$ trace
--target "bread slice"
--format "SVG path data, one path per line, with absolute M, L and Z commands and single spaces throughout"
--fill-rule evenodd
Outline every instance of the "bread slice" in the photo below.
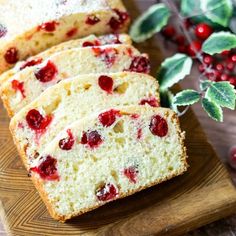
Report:
M 92 34 L 100 35 L 115 32 L 125 32 L 129 24 L 129 17 L 124 6 L 120 0 L 69 0 L 41 0 L 39 1 L 25 0 L 18 1 L 14 0 L 9 0 L 5 1 L 0 1 L 0 60 L 0 73 L 4 72 L 18 61 L 24 59 L 30 55 L 34 55 L 52 46 L 71 39 L 86 36 Z
M 103 73 L 105 70 L 107 73 L 114 72 L 130 71 L 145 72 L 149 72 L 150 67 L 149 60 L 146 54 L 142 54 L 136 49 L 130 45 L 122 44 L 118 45 L 109 45 L 97 47 L 90 47 L 67 50 L 54 54 L 41 64 L 28 68 L 18 73 L 5 83 L 1 89 L 1 96 L 4 104 L 10 116 L 12 116 L 25 106 L 31 102 L 37 97 L 46 89 L 62 80 L 81 74 L 96 73 Z
M 15 67 L 7 71 L 0 75 L 0 88 L 3 84 L 3 83 L 13 76 L 18 72 L 24 70 L 25 68 L 33 66 L 42 63 L 42 61 L 46 59 L 55 53 L 74 48 L 86 47 L 97 46 L 113 44 L 132 44 L 132 41 L 129 35 L 125 34 L 110 34 L 106 35 L 100 36 L 91 35 L 84 38 L 73 40 L 67 41 L 58 45 L 54 46 L 43 52 L 29 58 L 27 60 L 18 62 L 15 66 Z
M 145 74 L 126 72 L 114 74 L 85 75 L 62 81 L 58 84 L 46 90 L 34 101 L 23 109 L 13 117 L 10 123 L 10 127 L 15 143 L 27 169 L 29 169 L 30 162 L 36 158 L 50 141 L 67 125 L 89 114 L 98 110 L 114 106 L 136 105 L 140 104 L 142 105 L 149 104 L 152 106 L 159 106 L 159 89 L 158 82 L 152 77 Z
M 184 133 L 180 130 L 178 117 L 174 112 L 169 109 L 163 108 L 153 108 L 146 106 L 133 106 L 135 107 L 111 108 L 75 122 L 67 127 L 53 140 L 36 160 L 31 164 L 30 173 L 34 183 L 45 203 L 52 217 L 62 222 L 75 216 L 82 214 L 114 200 L 125 197 L 139 191 L 167 180 L 184 173 L 187 169 L 186 154 L 186 150 L 184 146 Z

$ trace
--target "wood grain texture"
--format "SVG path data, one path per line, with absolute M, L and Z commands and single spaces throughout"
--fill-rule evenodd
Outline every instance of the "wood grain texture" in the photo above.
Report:
M 27 175 L 14 146 L 8 130 L 8 125 L 9 121 L 1 105 L 0 124 L 0 203 L 0 216 L 8 234 L 19 236 L 52 235 L 78 235 L 82 234 L 93 235 L 179 235 L 192 229 L 213 221 L 230 214 L 236 211 L 236 191 L 232 184 L 226 171 L 218 159 L 214 151 L 208 141 L 195 115 L 190 110 L 181 120 L 182 129 L 186 131 L 186 145 L 188 149 L 189 161 L 190 167 L 188 172 L 184 175 L 162 184 L 151 188 L 124 199 L 111 203 L 96 210 L 74 219 L 65 224 L 61 224 L 50 218 L 45 207 Z M 152 61 L 152 68 L 156 68 L 161 61 L 162 57 L 155 40 L 151 40 L 143 44 L 138 46 L 141 51 L 149 53 Z M 135 3 L 130 0 L 125 2 L 132 15 L 138 14 Z

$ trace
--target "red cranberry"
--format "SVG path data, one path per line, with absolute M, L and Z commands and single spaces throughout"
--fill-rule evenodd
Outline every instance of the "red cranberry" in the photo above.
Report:
M 223 72 L 224 70 L 224 65 L 220 63 L 218 63 L 217 65 L 216 63 L 215 69 L 220 72 Z
M 52 117 L 50 116 L 43 117 L 38 110 L 34 109 L 32 109 L 27 113 L 26 118 L 27 123 L 30 128 L 37 131 L 40 130 L 45 130 L 50 123 L 51 123 L 52 119 Z
M 199 39 L 204 40 L 208 38 L 213 32 L 213 31 L 212 27 L 208 25 L 205 23 L 201 23 L 197 25 L 195 30 L 195 34 Z
M 131 119 L 137 120 L 140 116 L 139 114 L 132 114 L 130 115 Z
M 204 63 L 207 65 L 211 65 L 213 62 L 213 57 L 209 55 L 205 55 L 203 58 Z
M 152 116 L 149 128 L 153 135 L 160 136 L 158 137 L 163 137 L 167 135 L 168 131 L 168 125 L 165 119 L 158 115 L 153 115 L 155 116 Z
M 112 125 L 116 120 L 117 115 L 119 117 L 121 116 L 120 111 L 112 109 L 108 111 L 100 114 L 98 118 L 101 123 L 104 127 L 108 127 Z
M 178 52 L 183 53 L 185 53 L 186 55 L 187 51 L 187 47 L 184 45 L 179 45 L 178 48 Z
M 101 75 L 98 79 L 98 83 L 101 89 L 107 92 L 108 93 L 112 93 L 113 89 L 113 79 L 110 77 L 105 75 Z
M 41 82 L 45 83 L 50 81 L 53 80 L 58 72 L 58 71 L 54 63 L 50 61 L 48 61 L 46 65 L 42 68 L 40 69 L 36 72 L 35 73 L 36 78 Z
M 229 78 L 228 74 L 222 74 L 220 78 L 221 81 L 227 81 Z
M 199 72 L 202 73 L 204 72 L 206 67 L 204 66 L 206 65 L 200 64 L 198 67 Z
M 11 85 L 12 83 L 12 87 L 15 91 L 19 91 L 21 94 L 23 98 L 25 98 L 24 83 L 25 82 L 20 82 L 17 80 L 12 80 Z
M 7 28 L 1 24 L 0 25 L 0 38 L 4 37 L 7 33 Z
M 229 71 L 233 71 L 234 70 L 234 66 L 235 66 L 233 62 L 228 62 L 226 65 L 227 70 Z
M 9 48 L 6 52 L 4 56 L 5 60 L 8 64 L 15 64 L 19 59 L 18 50 L 14 47 L 10 47 L 12 48 Z
M 103 141 L 101 135 L 96 131 L 87 131 L 89 132 L 84 132 L 81 139 L 81 144 L 86 145 L 88 145 L 91 149 L 96 148 L 100 145 L 101 145 Z
M 236 86 L 236 77 L 230 77 L 228 81 L 231 83 L 229 84 L 232 84 L 235 88 Z
M 236 54 L 233 54 L 230 58 L 230 60 L 234 63 L 236 63 Z
M 100 42 L 97 40 L 96 40 L 93 42 L 85 41 L 82 45 L 82 47 L 89 47 L 100 46 Z
M 74 137 L 70 129 L 67 130 L 68 137 L 65 138 L 60 140 L 59 143 L 59 147 L 63 150 L 67 150 L 67 151 L 72 149 L 73 145 L 74 145 L 75 141 Z
M 131 166 L 133 167 L 126 168 L 123 173 L 124 173 L 124 175 L 128 178 L 130 182 L 135 183 L 137 182 L 137 175 L 139 172 L 137 168 L 138 167 Z
M 152 98 L 148 98 L 142 99 L 140 103 L 139 104 L 139 105 L 143 105 L 147 104 L 153 107 L 159 107 L 159 104 L 156 98 L 154 97 L 150 97 Z
M 228 160 L 231 167 L 235 169 L 236 169 L 236 146 L 235 146 L 231 148 L 229 152 L 229 156 Z
M 183 45 L 185 42 L 185 37 L 182 35 L 180 35 L 175 38 L 175 42 L 179 45 Z
M 184 22 L 185 28 L 188 29 L 193 25 L 191 20 L 188 18 L 189 19 L 185 19 Z
M 221 75 L 221 73 L 219 71 L 215 70 L 209 73 L 206 73 L 206 77 L 210 80 L 212 81 L 216 81 L 220 79 Z
M 112 30 L 116 31 L 120 29 L 129 18 L 129 16 L 127 12 L 121 12 L 121 11 L 117 9 L 113 9 L 114 12 L 116 13 L 117 17 L 111 17 L 111 18 L 108 24 L 109 24 Z
M 117 189 L 113 184 L 110 183 L 106 184 L 98 189 L 97 188 L 96 195 L 99 201 L 109 201 L 117 197 L 118 195 L 118 191 Z
M 41 178 L 47 180 L 59 180 L 59 177 L 56 165 L 57 165 L 57 160 L 49 155 L 46 158 L 38 167 L 34 167 L 29 170 L 38 173 Z
M 196 56 L 196 52 L 197 54 L 200 50 L 201 52 L 202 43 L 199 41 L 193 41 L 188 47 L 187 51 L 188 55 L 192 57 Z
M 77 28 L 73 28 L 67 32 L 66 35 L 66 36 L 70 38 L 71 37 L 75 36 L 77 34 L 78 30 Z
M 85 23 L 90 25 L 94 25 L 101 21 L 97 16 L 93 15 L 89 15 L 86 20 Z
M 228 56 L 230 52 L 230 50 L 225 50 L 221 52 L 221 55 L 224 56 Z
M 50 21 L 52 22 L 48 22 L 41 24 L 42 25 L 38 26 L 38 30 L 42 30 L 48 32 L 52 32 L 56 30 L 56 26 L 60 24 L 59 23 L 55 21 Z
M 137 134 L 137 139 L 141 139 L 142 137 L 142 135 L 143 133 L 141 128 L 139 128 Z
M 176 31 L 174 27 L 170 26 L 166 26 L 162 31 L 162 33 L 165 37 L 169 38 L 173 38 L 176 33 Z
M 41 58 L 35 58 L 37 59 L 33 59 L 25 62 L 20 68 L 20 70 L 22 70 L 26 68 L 27 67 L 31 67 L 39 64 L 42 63 L 43 59 Z
M 150 73 L 150 62 L 148 58 L 143 56 L 138 56 L 134 57 L 132 61 L 130 66 L 129 71 L 141 73 Z

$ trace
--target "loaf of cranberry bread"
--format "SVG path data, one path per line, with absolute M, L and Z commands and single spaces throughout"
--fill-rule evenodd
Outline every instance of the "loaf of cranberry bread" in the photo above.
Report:
M 99 35 L 114 32 L 118 33 L 126 31 L 129 23 L 129 16 L 121 0 L 68 0 L 23 0 L 19 1 L 15 0 L 0 1 L 0 73 L 4 72 L 18 61 L 24 59 L 30 55 L 34 55 L 52 46 L 71 39 L 86 36 L 92 34 L 97 34 Z
M 0 76 L 0 88 L 3 84 L 3 83 L 18 72 L 23 70 L 28 67 L 34 66 L 41 63 L 50 56 L 55 53 L 74 48 L 89 47 L 106 45 L 113 44 L 127 44 L 131 45 L 132 41 L 130 37 L 126 34 L 109 34 L 107 35 L 99 36 L 91 35 L 84 38 L 73 40 L 68 41 L 52 47 L 47 50 L 43 51 L 43 52 L 31 57 L 24 61 L 21 61 L 16 64 L 14 68 L 10 69 L 2 74 Z
M 13 135 L 14 141 L 25 164 L 28 170 L 30 162 L 37 157 L 49 142 L 66 126 L 86 115 L 101 109 L 105 109 L 113 106 L 140 105 L 150 104 L 150 106 L 159 107 L 159 89 L 158 82 L 152 77 L 146 74 L 130 72 L 123 72 L 112 74 L 103 74 L 99 75 L 93 74 L 81 76 L 65 80 L 44 91 L 41 95 L 30 104 L 24 108 L 12 118 L 10 125 L 10 129 Z
M 130 45 L 120 44 L 110 45 L 95 47 L 76 48 L 76 49 L 67 50 L 54 54 L 41 64 L 31 67 L 29 67 L 13 76 L 9 81 L 5 82 L 1 89 L 1 97 L 9 115 L 12 116 L 25 106 L 35 99 L 37 97 L 46 89 L 62 80 L 78 75 L 92 73 L 114 72 L 131 71 L 148 73 L 150 69 L 149 59 L 146 54 L 142 54 L 136 49 Z
M 146 106 L 133 106 L 135 107 L 112 108 L 102 111 L 87 118 L 81 119 L 66 127 L 43 151 L 40 156 L 31 163 L 30 170 L 30 174 L 34 183 L 45 203 L 52 217 L 60 221 L 64 221 L 73 217 L 84 213 L 114 200 L 125 197 L 139 191 L 167 180 L 184 173 L 187 169 L 186 154 L 186 150 L 184 146 L 184 133 L 180 130 L 178 117 L 174 112 L 169 109 L 163 108 L 153 108 Z

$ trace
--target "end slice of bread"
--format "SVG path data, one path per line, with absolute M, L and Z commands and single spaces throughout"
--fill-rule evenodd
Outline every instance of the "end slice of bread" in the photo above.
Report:
M 41 64 L 31 67 L 29 67 L 13 76 L 9 81 L 5 82 L 1 90 L 1 97 L 6 108 L 10 116 L 12 116 L 25 106 L 31 102 L 40 95 L 43 91 L 62 80 L 79 75 L 93 73 L 102 73 L 105 71 L 109 73 L 126 71 L 143 72 L 148 73 L 150 68 L 149 60 L 146 54 L 142 54 L 136 49 L 130 45 L 120 44 L 111 45 L 96 47 L 77 48 L 75 49 L 67 50 L 54 54 Z
M 109 107 L 116 106 L 137 105 L 139 104 L 144 105 L 159 106 L 159 85 L 155 78 L 145 74 L 139 73 L 124 72 L 115 74 L 85 75 L 62 81 L 58 84 L 48 89 L 29 105 L 24 108 L 11 119 L 10 128 L 16 145 L 27 169 L 32 161 L 36 158 L 50 141 L 67 125 L 91 113 L 101 109 L 105 109 Z
M 64 221 L 73 217 L 94 209 L 111 201 L 125 197 L 139 191 L 167 180 L 184 173 L 187 169 L 187 160 L 186 150 L 184 146 L 184 133 L 180 130 L 178 117 L 174 112 L 169 109 L 161 108 L 154 108 L 146 106 L 128 107 L 118 108 L 112 107 L 107 110 L 101 111 L 88 117 L 75 122 L 64 129 L 47 147 L 38 158 L 31 163 L 30 172 L 34 183 L 45 203 L 52 217 L 60 221 Z

